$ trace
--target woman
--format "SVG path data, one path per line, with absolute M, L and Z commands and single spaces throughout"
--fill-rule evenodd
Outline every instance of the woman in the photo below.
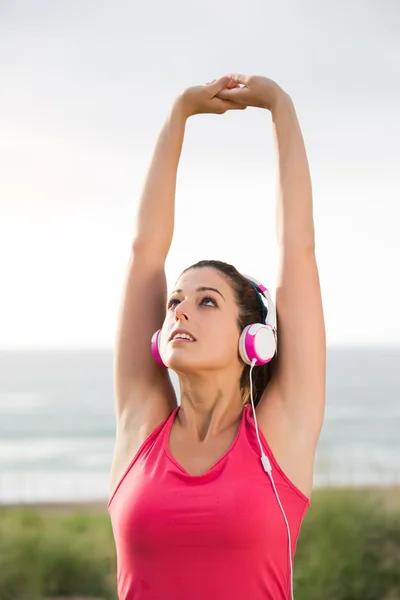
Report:
M 236 75 L 185 90 L 175 101 L 159 137 L 139 208 L 117 333 L 114 368 L 117 430 L 109 506 L 118 559 L 118 591 L 120 600 L 242 600 L 287 599 L 293 594 L 292 562 L 301 523 L 307 509 L 312 488 L 314 455 L 323 420 L 325 392 L 325 329 L 315 251 L 311 184 L 303 140 L 291 98 L 274 82 L 265 77 Z M 277 230 L 280 258 L 276 295 L 279 343 L 275 358 L 274 304 L 263 286 L 238 273 L 234 267 L 217 261 L 203 261 L 183 271 L 168 299 L 164 266 L 173 236 L 176 177 L 187 118 L 199 113 L 223 113 L 252 106 L 271 111 L 278 156 Z M 261 360 L 247 360 L 243 347 L 242 329 L 254 322 L 268 337 Z M 181 393 L 180 407 L 165 365 L 178 373 Z

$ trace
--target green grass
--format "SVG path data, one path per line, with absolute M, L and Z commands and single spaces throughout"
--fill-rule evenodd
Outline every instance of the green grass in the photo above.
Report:
M 0 514 L 0 600 L 41 600 L 48 598 L 75 596 L 103 598 L 105 600 L 115 600 L 115 551 L 111 527 L 107 513 L 92 512 L 86 509 L 71 509 L 66 511 L 38 508 L 1 508 Z
M 295 600 L 400 600 L 400 490 L 395 488 L 374 491 L 358 490 L 318 490 L 314 492 L 311 506 L 302 527 L 297 547 L 295 566 Z M 0 600 L 40 600 L 63 597 L 96 598 L 107 600 L 116 600 L 116 558 L 111 526 L 106 509 L 95 510 L 91 507 L 71 507 L 67 509 L 46 507 L 0 507 Z
M 295 591 L 297 600 L 390 600 L 400 599 L 400 496 L 397 490 L 382 492 L 371 492 L 351 490 L 324 490 L 314 494 L 309 512 L 303 524 L 297 548 L 295 568 Z

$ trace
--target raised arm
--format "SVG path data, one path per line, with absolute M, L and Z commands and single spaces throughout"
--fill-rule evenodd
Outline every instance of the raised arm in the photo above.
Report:
M 279 268 L 276 294 L 279 328 L 279 350 L 277 360 L 276 380 L 283 404 L 297 432 L 305 435 L 311 446 L 316 445 L 323 420 L 325 400 L 326 356 L 326 340 L 322 301 L 315 249 L 312 190 L 309 168 L 302 134 L 293 103 L 290 97 L 278 88 L 271 108 L 278 162 L 277 193 L 277 235 L 279 247 Z
M 275 443 L 287 473 L 305 490 L 311 490 L 312 480 L 312 459 L 322 425 L 325 401 L 326 355 L 325 329 L 319 277 L 315 253 L 315 241 L 311 179 L 303 138 L 292 100 L 276 83 L 265 77 L 236 75 L 236 88 L 219 93 L 219 97 L 233 100 L 244 105 L 267 109 L 271 112 L 277 157 L 277 180 L 276 219 L 279 260 L 276 300 L 278 335 L 277 357 L 274 375 L 257 407 L 261 425 Z M 304 462 L 307 466 L 301 474 L 298 466 L 301 456 L 307 458 Z
M 112 495 L 133 457 L 151 431 L 170 414 L 176 404 L 176 396 L 167 371 L 156 364 L 151 355 L 150 342 L 152 334 L 161 326 L 165 313 L 167 286 L 164 265 L 173 236 L 175 191 L 177 170 L 182 147 L 186 120 L 179 103 L 174 103 L 160 132 L 139 204 L 133 240 L 127 266 L 116 333 L 114 353 L 114 389 L 116 420 L 116 436 L 113 461 L 110 478 L 110 494 Z
M 156 363 L 151 353 L 151 338 L 154 332 L 162 326 L 166 312 L 167 286 L 165 272 L 165 263 L 173 236 L 177 171 L 183 143 L 186 121 L 190 116 L 201 113 L 212 113 L 221 114 L 230 109 L 243 109 L 235 103 L 216 98 L 216 94 L 231 83 L 229 78 L 225 77 L 209 84 L 188 88 L 173 103 L 158 138 L 139 204 L 123 290 L 115 341 L 114 364 L 114 390 L 116 411 L 117 431 L 110 485 L 113 490 L 137 450 L 151 431 L 167 417 L 176 405 L 177 399 L 167 370 Z
M 163 399 L 155 398 L 161 412 L 166 414 L 173 407 L 176 400 L 167 372 L 156 365 L 151 355 L 150 344 L 151 336 L 161 325 L 164 320 L 167 289 L 164 267 L 173 236 L 175 195 L 177 172 L 185 131 L 186 117 L 179 102 L 175 102 L 169 112 L 158 138 L 138 208 L 131 252 L 128 262 L 116 335 L 114 359 L 114 382 L 117 418 L 128 408 L 138 411 L 142 405 L 149 406 L 152 389 L 157 390 L 157 396 L 161 395 Z
M 150 341 L 154 332 L 161 327 L 165 316 L 167 289 L 164 267 L 173 237 L 177 170 L 182 148 L 186 122 L 189 117 L 201 113 L 221 114 L 231 109 L 243 109 L 233 102 L 216 99 L 217 93 L 230 84 L 229 78 L 224 77 L 212 83 L 188 88 L 174 101 L 158 138 L 138 208 L 130 256 L 128 262 L 115 341 L 114 380 L 117 419 L 128 412 L 130 417 L 143 416 L 143 410 L 157 421 L 167 416 L 176 404 L 176 398 L 167 371 L 154 362 L 151 352 Z

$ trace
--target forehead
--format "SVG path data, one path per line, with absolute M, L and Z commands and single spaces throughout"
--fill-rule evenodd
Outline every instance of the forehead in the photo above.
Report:
M 225 299 L 230 292 L 233 296 L 233 293 L 230 286 L 226 278 L 215 269 L 211 267 L 204 267 L 200 268 L 191 269 L 180 276 L 172 289 L 182 289 L 184 293 L 187 292 L 193 292 L 200 287 L 213 287 L 219 290 L 224 295 Z

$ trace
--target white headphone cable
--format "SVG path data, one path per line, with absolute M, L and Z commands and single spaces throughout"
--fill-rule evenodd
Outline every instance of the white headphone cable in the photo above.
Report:
M 293 569 L 291 539 L 290 528 L 276 488 L 272 473 L 272 467 L 268 458 L 265 454 L 261 444 L 259 435 L 256 415 L 253 397 L 253 392 L 252 371 L 256 363 L 256 359 L 253 359 L 250 370 L 250 396 L 253 412 L 256 433 L 261 452 L 261 461 L 264 469 L 271 481 L 275 495 L 283 515 L 287 530 L 288 535 L 289 555 L 291 594 L 291 600 L 294 600 L 293 583 Z

